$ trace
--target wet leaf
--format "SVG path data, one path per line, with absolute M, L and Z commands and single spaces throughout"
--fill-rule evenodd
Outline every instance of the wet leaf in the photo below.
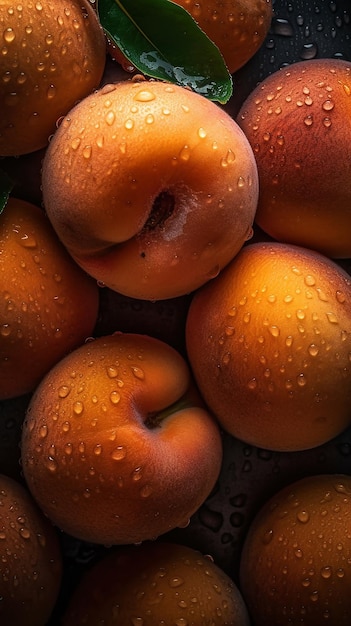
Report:
M 223 104 L 227 102 L 232 94 L 232 78 L 218 48 L 199 27 L 190 14 L 184 9 L 170 0 L 98 0 L 97 10 L 101 24 L 107 35 L 138 70 L 147 76 L 176 83 L 190 88 L 211 100 L 218 101 Z

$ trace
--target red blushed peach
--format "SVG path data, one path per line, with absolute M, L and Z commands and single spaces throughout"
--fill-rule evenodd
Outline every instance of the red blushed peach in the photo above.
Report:
M 153 626 L 160 624 L 187 626 L 198 626 L 208 624 L 240 626 L 250 626 L 248 612 L 240 592 L 229 576 L 222 571 L 210 558 L 189 547 L 169 543 L 153 542 L 135 546 L 122 547 L 114 550 L 99 561 L 87 571 L 74 592 L 63 619 L 63 626 L 95 626 L 99 624 L 139 624 L 145 626 Z
M 317 59 L 295 63 L 267 77 L 251 92 L 238 113 L 237 120 L 246 135 L 255 154 L 259 174 L 260 190 L 256 221 L 259 226 L 276 240 L 308 247 L 319 251 L 331 257 L 339 258 L 351 256 L 351 179 L 350 175 L 351 145 L 351 62 L 334 59 Z
M 65 118 L 52 139 L 44 159 L 42 180 L 44 205 L 57 234 L 79 265 L 98 280 L 122 294 L 139 299 L 155 300 L 176 297 L 188 293 L 215 276 L 236 254 L 250 235 L 258 198 L 258 175 L 253 152 L 243 132 L 224 110 L 202 96 L 180 86 L 154 81 L 129 80 L 108 85 L 81 101 Z
M 186 326 L 187 353 L 199 388 L 207 404 L 227 431 L 242 440 L 262 448 L 287 451 L 307 449 L 320 445 L 337 435 L 351 423 L 351 277 L 329 258 L 304 248 L 275 242 L 248 244 L 219 276 L 196 292 L 190 305 Z
M 192 384 L 189 369 L 186 362 L 177 351 L 164 342 L 148 336 L 118 333 L 90 341 L 70 354 L 49 372 L 37 389 L 29 406 L 23 430 L 21 457 L 24 475 L 34 497 L 51 520 L 67 533 L 84 540 L 104 544 L 132 543 L 153 538 L 187 522 L 211 492 L 219 475 L 222 457 L 222 444 L 218 426 L 205 408 Z

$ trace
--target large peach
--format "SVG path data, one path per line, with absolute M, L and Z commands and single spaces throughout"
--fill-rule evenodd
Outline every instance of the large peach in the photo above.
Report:
M 351 280 L 349 275 L 328 257 L 301 247 L 274 242 L 248 244 L 215 281 L 204 286 L 195 294 L 189 309 L 186 332 L 187 350 L 196 380 L 206 402 L 226 430 L 238 438 L 262 448 L 288 451 L 315 447 L 333 438 L 351 423 Z
M 240 568 L 240 588 L 247 603 L 255 626 L 289 626 L 293 624 L 303 624 L 307 626 L 320 626 L 324 624 L 348 626 L 350 622 L 351 602 L 350 590 L 351 578 L 351 477 L 346 475 L 326 474 L 306 477 L 285 487 L 266 502 L 253 520 L 243 546 Z
M 210 558 L 189 547 L 165 542 L 148 542 L 138 546 L 130 546 L 117 548 L 102 558 L 87 571 L 73 593 L 63 619 L 62 626 L 88 626 L 122 624 L 139 624 L 143 626 L 153 626 L 157 624 L 187 626 L 216 625 L 249 626 L 248 612 L 240 592 L 232 580 Z
M 98 316 L 99 292 L 96 283 L 77 266 L 58 239 L 48 219 L 40 208 L 23 200 L 11 197 L 0 216 L 0 366 L 0 398 L 5 399 L 32 392 L 45 373 L 69 351 L 82 343 L 93 331 Z
M 73 105 L 99 85 L 103 73 L 106 56 L 106 44 L 105 37 L 94 10 L 89 0 L 25 0 L 19 3 L 14 3 L 10 0 L 2 0 L 0 7 L 0 27 L 2 35 L 2 44 L 0 60 L 0 92 L 1 108 L 0 131 L 0 156 L 17 155 L 32 152 L 46 146 L 60 116 L 65 115 Z
M 58 235 L 76 261 L 90 274 L 111 288 L 130 297 L 152 300 L 171 298 L 190 292 L 217 274 L 236 254 L 250 234 L 258 197 L 258 176 L 252 149 L 240 128 L 220 107 L 202 96 L 180 86 L 154 81 L 129 80 L 108 85 L 83 100 L 66 116 L 53 137 L 44 159 L 42 183 L 45 208 Z
M 56 531 L 38 508 L 34 500 L 23 485 L 9 477 L 0 474 L 0 621 L 2 626 L 12 626 L 16 624 L 24 624 L 28 626 L 45 626 L 54 608 L 60 590 L 62 574 L 62 555 Z
M 205 408 L 192 385 L 188 364 L 175 349 L 160 340 L 143 335 L 118 333 L 90 341 L 69 355 L 53 368 L 38 387 L 29 406 L 22 436 L 22 466 L 27 483 L 38 503 L 51 520 L 67 533 L 84 540 L 104 544 L 132 543 L 153 538 L 177 526 L 184 525 L 211 492 L 219 475 L 222 457 L 222 445 L 218 426 Z
M 298 62 L 274 73 L 261 82 L 251 93 L 243 104 L 237 116 L 237 121 L 245 133 L 254 151 L 259 172 L 260 192 L 256 220 L 257 224 L 270 235 L 280 241 L 304 246 L 315 249 L 331 257 L 339 258 L 351 256 L 351 179 L 350 175 L 351 145 L 351 62 L 338 59 L 317 59 Z
M 231 73 L 235 72 L 245 64 L 258 50 L 263 43 L 269 29 L 273 15 L 272 0 L 175 0 L 176 4 L 180 5 L 189 12 L 200 27 L 217 46 L 222 54 L 228 68 Z

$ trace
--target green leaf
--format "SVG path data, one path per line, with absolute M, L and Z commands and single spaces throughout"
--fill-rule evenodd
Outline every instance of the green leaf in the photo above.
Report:
M 190 14 L 184 9 L 170 0 L 98 0 L 97 8 L 101 25 L 108 36 L 139 71 L 150 77 L 168 81 L 189 87 L 207 98 L 225 104 L 232 95 L 232 78 L 218 48 L 199 27 Z
M 6 172 L 0 169 L 0 215 L 5 207 L 8 201 L 11 192 L 14 186 L 13 182 Z

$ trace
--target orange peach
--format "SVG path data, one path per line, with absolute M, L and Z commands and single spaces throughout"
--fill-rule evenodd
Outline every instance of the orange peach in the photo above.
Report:
M 68 352 L 82 343 L 92 333 L 98 316 L 99 292 L 96 283 L 76 265 L 58 239 L 48 219 L 40 208 L 23 200 L 11 197 L 0 216 L 0 369 L 0 399 L 15 397 L 33 391 L 45 373 Z
M 221 275 L 195 293 L 189 309 L 186 332 L 187 352 L 199 389 L 208 405 L 228 432 L 242 440 L 262 448 L 289 451 L 306 449 L 320 445 L 336 436 L 351 423 L 351 277 L 329 258 L 310 250 L 296 246 L 274 242 L 249 244 L 242 250 Z
M 55 606 L 61 586 L 62 570 L 62 556 L 58 538 L 54 529 L 39 509 L 31 496 L 22 484 L 4 475 L 0 475 L 0 621 L 2 626 L 12 626 L 16 624 L 24 624 L 28 626 L 45 626 Z
M 252 150 L 239 126 L 217 105 L 189 89 L 157 81 L 131 80 L 108 85 L 81 101 L 65 118 L 54 135 L 44 158 L 42 180 L 44 205 L 57 234 L 78 264 L 98 280 L 122 294 L 139 299 L 155 300 L 176 297 L 190 292 L 216 275 L 236 254 L 250 235 L 258 197 L 258 181 L 256 165 Z
M 96 339 L 75 350 L 52 369 L 38 387 L 30 403 L 23 429 L 21 455 L 24 476 L 34 497 L 48 517 L 65 532 L 83 540 L 103 544 L 133 543 L 153 538 L 187 522 L 211 492 L 219 475 L 222 458 L 222 444 L 218 426 L 205 408 L 192 383 L 187 363 L 175 349 L 158 339 L 142 335 L 118 333 Z
M 240 592 L 232 580 L 210 558 L 189 547 L 165 542 L 147 543 L 137 546 L 129 546 L 116 549 L 102 558 L 87 571 L 73 593 L 63 619 L 62 626 L 95 626 L 99 624 L 139 624 L 145 626 L 154 626 L 158 624 L 186 626 L 198 626 L 207 624 L 241 626 L 250 626 L 248 612 Z
M 255 626 L 303 624 L 307 626 L 318 626 L 325 624 L 348 626 L 350 622 L 351 602 L 350 592 L 351 576 L 351 547 L 350 543 L 351 527 L 351 476 L 336 474 L 325 474 L 306 477 L 285 487 L 267 501 L 253 520 L 243 546 L 240 569 L 240 588 L 247 603 Z
M 175 0 L 176 3 L 186 9 L 211 40 L 216 44 L 223 56 L 229 71 L 233 73 L 246 64 L 259 49 L 268 33 L 273 14 L 272 1 L 268 0 Z
M 260 191 L 256 222 L 264 231 L 277 240 L 315 249 L 333 258 L 351 257 L 351 179 L 349 169 L 351 158 L 351 62 L 338 59 L 316 59 L 296 63 L 274 73 L 261 82 L 250 94 L 242 106 L 236 119 L 246 135 L 255 154 L 259 173 Z
M 50 136 L 54 131 L 58 118 L 66 114 L 73 105 L 99 85 L 103 73 L 106 56 L 106 43 L 104 34 L 94 10 L 89 0 L 25 0 L 17 4 L 9 0 L 2 0 L 0 7 L 0 26 L 2 34 L 2 53 L 0 59 L 0 93 L 1 107 L 0 130 L 0 156 L 17 155 L 33 152 L 47 145 Z

